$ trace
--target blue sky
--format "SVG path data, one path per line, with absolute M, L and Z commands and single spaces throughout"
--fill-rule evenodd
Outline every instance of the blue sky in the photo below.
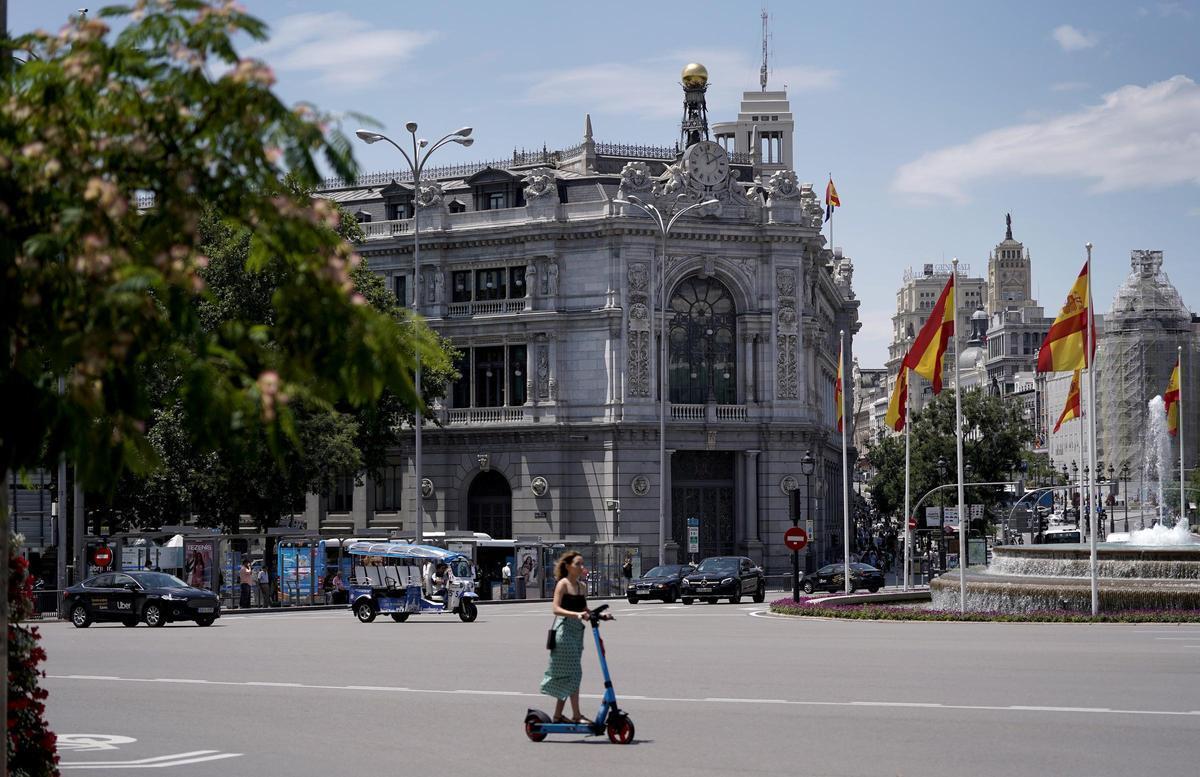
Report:
M 883 364 L 903 269 L 956 257 L 982 275 L 990 248 L 1003 238 L 1006 211 L 1034 260 L 1034 294 L 1053 316 L 1083 261 L 1085 242 L 1095 243 L 1095 298 L 1105 312 L 1129 268 L 1130 249 L 1164 249 L 1166 271 L 1191 306 L 1200 301 L 1200 2 L 909 2 L 776 3 L 771 3 L 771 89 L 786 85 L 798 126 L 794 155 L 798 176 L 819 186 L 832 171 L 843 205 L 836 216 L 836 241 L 855 262 L 863 325 L 855 349 L 864 367 Z M 365 113 L 396 134 L 412 119 L 431 137 L 470 124 L 477 140 L 472 148 L 447 147 L 438 152 L 442 163 L 503 158 L 517 148 L 563 147 L 579 142 L 586 113 L 591 113 L 596 140 L 666 145 L 677 139 L 680 108 L 679 69 L 691 60 L 710 69 L 709 120 L 733 118 L 742 91 L 757 88 L 760 59 L 760 4 L 747 2 L 377 2 L 333 3 L 248 1 L 247 8 L 272 26 L 274 40 L 251 51 L 273 65 L 287 101 L 309 100 L 327 111 Z M 81 2 L 10 2 L 10 30 L 56 29 Z M 382 144 L 357 151 L 364 170 L 394 169 L 397 161 Z

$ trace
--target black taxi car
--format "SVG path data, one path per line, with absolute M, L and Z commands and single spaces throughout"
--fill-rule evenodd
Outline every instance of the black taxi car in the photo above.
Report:
M 632 605 L 643 599 L 660 599 L 670 605 L 680 596 L 681 580 L 695 568 L 689 564 L 681 565 L 663 565 L 655 566 L 640 577 L 633 580 L 627 585 L 627 599 Z
M 826 565 L 804 577 L 802 585 L 804 591 L 810 594 L 817 590 L 836 592 L 845 590 L 844 564 L 840 563 Z M 873 594 L 886 585 L 883 573 L 876 568 L 865 563 L 851 562 L 850 588 L 852 592 L 864 588 Z
M 220 615 L 220 604 L 217 595 L 210 591 L 191 587 L 177 577 L 163 572 L 132 571 L 102 573 L 66 589 L 63 596 L 62 613 L 78 628 L 86 628 L 94 622 L 115 621 L 132 628 L 142 621 L 153 627 L 160 627 L 171 621 L 191 620 L 201 626 L 210 626 Z
M 745 594 L 751 596 L 756 604 L 765 601 L 766 590 L 765 573 L 751 558 L 732 556 L 716 556 L 703 559 L 694 571 L 683 578 L 681 586 L 681 602 L 687 606 L 698 598 L 713 604 L 720 598 L 728 598 L 731 603 L 737 604 Z

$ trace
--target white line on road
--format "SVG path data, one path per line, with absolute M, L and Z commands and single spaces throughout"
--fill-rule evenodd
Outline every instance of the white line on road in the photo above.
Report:
M 59 763 L 59 769 L 120 769 L 165 768 L 226 759 L 240 757 L 241 753 L 223 753 L 211 750 L 203 750 L 135 760 L 119 761 L 72 762 Z
M 892 708 L 907 707 L 938 710 L 1032 712 L 1077 714 L 1181 716 L 1200 717 L 1200 711 L 1125 709 L 1090 707 L 1014 705 L 971 705 L 913 702 L 897 702 L 877 700 L 837 701 L 707 697 L 703 698 L 635 696 L 623 696 L 622 698 L 653 702 L 695 704 L 766 704 L 795 706 Z M 259 687 L 265 686 L 311 690 L 355 691 L 435 695 L 509 696 L 539 698 L 541 694 L 529 692 L 476 689 L 422 689 L 388 686 L 350 686 L 244 681 L 214 681 L 206 681 L 212 686 Z M 102 677 L 81 675 L 45 675 L 50 680 L 92 680 L 137 683 L 196 683 L 191 679 Z M 581 694 L 581 698 L 598 699 L 603 698 L 598 694 Z

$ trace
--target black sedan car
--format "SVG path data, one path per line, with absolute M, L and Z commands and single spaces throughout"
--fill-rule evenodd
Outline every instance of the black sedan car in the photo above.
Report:
M 718 556 L 704 559 L 693 572 L 684 577 L 681 586 L 681 602 L 687 606 L 697 598 L 713 604 L 720 598 L 728 598 L 731 603 L 739 603 L 743 595 L 750 595 L 757 604 L 765 601 L 766 589 L 765 574 L 750 557 Z
M 62 612 L 77 628 L 86 628 L 94 622 L 115 621 L 134 628 L 141 620 L 154 627 L 160 627 L 171 621 L 191 620 L 201 626 L 210 626 L 220 615 L 220 603 L 214 592 L 191 587 L 175 576 L 161 572 L 134 571 L 102 573 L 64 590 Z
M 631 581 L 627 587 L 627 597 L 629 602 L 635 604 L 642 599 L 660 599 L 667 603 L 672 603 L 679 597 L 682 578 L 694 570 L 693 565 L 685 564 L 683 565 L 662 565 L 654 567 L 640 577 Z
M 815 572 L 805 576 L 802 583 L 803 590 L 810 594 L 818 590 L 830 592 L 836 592 L 845 590 L 844 564 L 839 563 L 824 566 Z M 867 564 L 855 562 L 851 562 L 851 576 L 850 581 L 851 591 L 865 588 L 873 594 L 885 585 L 884 575 L 881 571 Z

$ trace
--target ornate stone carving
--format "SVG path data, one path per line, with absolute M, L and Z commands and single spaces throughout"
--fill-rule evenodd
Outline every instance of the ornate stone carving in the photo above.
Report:
M 429 300 L 430 304 L 437 304 L 443 301 L 444 289 L 444 273 L 439 270 L 434 270 L 429 274 L 430 282 L 427 287 L 429 290 Z
M 556 174 L 553 169 L 543 167 L 532 170 L 525 177 L 525 187 L 523 191 L 526 201 L 530 202 L 557 193 Z
M 536 289 L 536 284 L 538 275 L 536 262 L 530 260 L 526 266 L 525 273 L 526 295 L 530 297 L 534 296 Z
M 628 369 L 628 392 L 630 397 L 649 397 L 649 350 L 650 334 L 648 330 L 631 331 L 629 336 Z
M 415 194 L 414 200 L 417 207 L 422 209 L 442 205 L 444 200 L 444 194 L 441 183 L 434 181 L 422 182 Z
M 621 182 L 618 189 L 618 197 L 623 198 L 630 194 L 638 194 L 650 191 L 653 185 L 653 180 L 648 165 L 641 161 L 634 161 L 626 164 L 621 170 Z
M 855 297 L 852 287 L 853 269 L 854 271 L 852 259 L 847 258 L 835 259 L 835 272 L 834 279 L 835 285 L 841 289 L 848 299 L 854 299 Z
M 649 279 L 649 272 L 646 263 L 637 262 L 630 264 L 628 272 L 629 287 L 631 292 L 644 292 L 647 287 Z
M 632 320 L 639 321 L 647 320 L 649 317 L 649 310 L 646 304 L 642 302 L 635 302 L 630 307 L 630 317 Z
M 810 227 L 820 228 L 823 222 L 824 211 L 819 202 L 812 183 L 802 183 L 800 189 L 800 201 L 805 218 L 802 219 L 802 223 Z
M 786 326 L 795 325 L 797 321 L 797 315 L 794 307 L 790 305 L 781 305 L 778 314 L 778 319 L 780 324 Z
M 557 262 L 553 260 L 548 260 L 545 266 L 544 289 L 547 296 L 553 299 L 558 293 L 558 282 L 559 268 Z
M 772 201 L 785 200 L 799 200 L 801 196 L 801 191 L 797 183 L 797 176 L 792 170 L 781 170 L 774 173 L 765 185 L 765 189 Z
M 549 488 L 547 478 L 540 476 L 536 476 L 531 480 L 530 485 L 531 491 L 535 497 L 542 497 L 547 493 Z
M 549 383 L 550 375 L 548 349 L 547 345 L 542 344 L 538 346 L 536 371 L 537 375 L 537 396 L 539 400 L 548 399 L 550 394 Z
M 687 187 L 687 176 L 681 165 L 673 164 L 666 168 L 664 172 L 658 179 L 653 188 L 653 195 L 660 197 L 683 194 Z
M 637 475 L 632 480 L 630 484 L 631 491 L 638 496 L 644 496 L 648 494 L 650 490 L 650 481 L 645 475 Z
M 797 385 L 796 334 L 779 335 L 779 351 L 777 357 L 777 390 L 779 399 L 796 399 L 798 395 Z
M 795 272 L 790 269 L 778 270 L 777 277 L 777 287 L 780 297 L 789 297 L 793 296 L 795 288 Z

